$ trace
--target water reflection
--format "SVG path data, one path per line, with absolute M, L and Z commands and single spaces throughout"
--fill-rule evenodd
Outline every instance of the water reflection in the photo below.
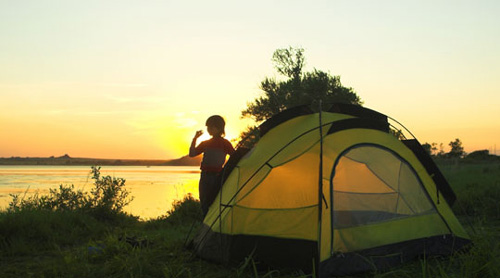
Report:
M 186 195 L 190 193 L 198 199 L 198 185 L 199 171 L 198 167 L 166 166 L 102 166 L 101 175 L 108 175 L 126 180 L 126 187 L 135 199 L 124 210 L 145 219 L 153 218 L 163 215 L 170 209 L 173 201 L 182 199 Z M 5 209 L 11 200 L 10 194 L 17 194 L 29 196 L 35 193 L 42 194 L 47 194 L 51 188 L 57 188 L 61 184 L 69 185 L 73 184 L 76 188 L 87 192 L 94 186 L 89 166 L 0 166 L 0 209 Z

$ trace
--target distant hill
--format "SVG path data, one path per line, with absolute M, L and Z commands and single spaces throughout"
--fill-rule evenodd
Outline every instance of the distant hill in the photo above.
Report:
M 195 157 L 193 158 L 188 156 L 184 156 L 180 158 L 167 161 L 160 165 L 171 166 L 199 166 L 201 162 L 201 156 Z
M 103 166 L 108 165 L 123 166 L 196 166 L 200 165 L 201 157 L 190 158 L 187 155 L 177 159 L 165 160 L 151 160 L 129 159 L 109 159 L 87 158 L 73 158 L 66 154 L 59 157 L 50 156 L 52 157 L 20 157 L 0 158 L 0 165 L 63 165 L 86 166 Z

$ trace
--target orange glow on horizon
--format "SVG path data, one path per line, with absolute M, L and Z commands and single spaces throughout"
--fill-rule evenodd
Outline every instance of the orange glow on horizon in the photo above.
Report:
M 500 1 L 486 1 L 480 5 L 471 2 L 451 7 L 448 2 L 439 2 L 365 1 L 355 1 L 289 2 L 285 14 L 279 4 L 268 5 L 264 14 L 259 10 L 260 5 L 248 5 L 234 1 L 230 4 L 201 1 L 195 5 L 185 1 L 151 1 L 146 6 L 137 1 L 71 1 L 59 1 L 55 8 L 40 1 L 0 1 L 0 30 L 3 35 L 0 51 L 0 157 L 38 157 L 63 156 L 120 159 L 175 159 L 187 154 L 195 130 L 205 130 L 205 120 L 212 115 L 221 115 L 226 121 L 226 138 L 236 145 L 235 138 L 253 122 L 239 117 L 247 105 L 262 96 L 261 82 L 266 79 L 284 80 L 272 61 L 273 52 L 279 48 L 302 47 L 305 51 L 304 74 L 316 69 L 341 77 L 342 85 L 354 89 L 366 106 L 401 121 L 422 142 L 448 143 L 456 138 L 462 140 L 466 153 L 481 149 L 500 150 L 500 128 L 498 106 L 500 99 L 498 78 L 500 74 L 499 59 L 500 37 L 491 34 L 498 33 Z M 330 32 L 331 26 L 350 27 L 336 29 L 336 36 L 317 36 Z M 268 28 L 272 22 L 282 22 L 275 28 Z M 164 11 L 177 11 L 166 16 Z

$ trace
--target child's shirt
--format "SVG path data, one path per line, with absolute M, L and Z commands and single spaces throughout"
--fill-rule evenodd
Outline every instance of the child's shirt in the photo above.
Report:
M 221 137 L 215 136 L 208 140 L 202 142 L 195 148 L 194 152 L 194 156 L 204 153 L 200 168 L 202 171 L 213 172 L 221 172 L 227 155 L 231 155 L 234 151 L 232 144 L 226 139 Z

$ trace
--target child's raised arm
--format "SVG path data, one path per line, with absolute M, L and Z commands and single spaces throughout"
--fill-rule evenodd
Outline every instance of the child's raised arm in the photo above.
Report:
M 197 130 L 192 140 L 191 145 L 189 151 L 189 155 L 190 157 L 194 157 L 198 155 L 195 151 L 196 143 L 197 139 L 203 134 L 203 131 L 201 130 Z

